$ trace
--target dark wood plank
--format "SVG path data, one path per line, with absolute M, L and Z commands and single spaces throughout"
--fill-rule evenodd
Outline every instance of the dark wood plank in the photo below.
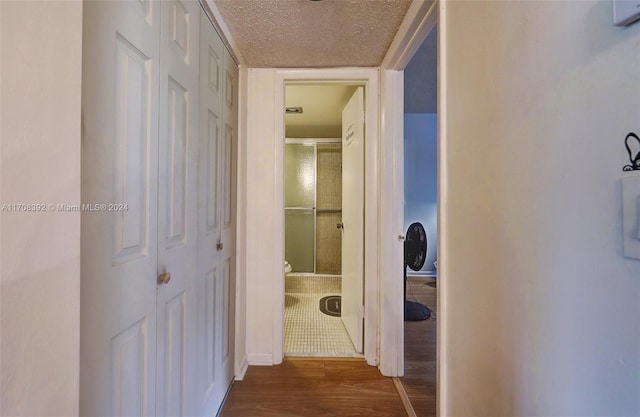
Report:
M 398 393 L 391 379 L 383 377 L 375 367 L 368 366 L 363 360 L 325 359 L 286 359 L 281 365 L 270 367 L 249 367 L 243 381 L 235 382 L 220 413 L 220 417 L 298 417 L 360 416 L 393 417 L 407 417 Z
M 404 326 L 405 336 L 405 375 L 400 380 L 418 417 L 436 417 L 436 411 L 436 319 L 432 318 L 424 321 L 406 322 Z M 408 277 L 407 299 L 420 302 L 435 311 L 437 307 L 437 295 L 435 286 L 436 280 L 432 278 Z

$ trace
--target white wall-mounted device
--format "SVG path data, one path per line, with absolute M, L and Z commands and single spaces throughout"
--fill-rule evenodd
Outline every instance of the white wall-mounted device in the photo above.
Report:
M 632 24 L 640 19 L 640 0 L 613 0 L 613 16 L 614 24 L 618 26 L 627 26 Z

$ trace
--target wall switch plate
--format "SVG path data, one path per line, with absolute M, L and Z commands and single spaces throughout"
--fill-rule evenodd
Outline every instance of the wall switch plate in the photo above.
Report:
M 618 26 L 626 26 L 631 24 L 637 21 L 640 17 L 640 0 L 613 0 L 613 16 L 614 24 Z
M 636 259 L 640 260 L 640 175 L 632 175 L 621 178 L 622 198 L 622 222 L 623 244 L 623 252 L 625 257 Z

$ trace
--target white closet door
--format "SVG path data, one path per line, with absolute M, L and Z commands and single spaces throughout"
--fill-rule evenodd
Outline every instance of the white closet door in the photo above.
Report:
M 215 415 L 233 378 L 234 205 L 233 160 L 236 132 L 237 70 L 196 0 L 170 0 L 157 2 L 90 1 L 84 5 L 83 94 L 82 201 L 89 205 L 82 214 L 81 372 L 81 416 L 158 416 Z M 205 41 L 200 49 L 201 18 Z
M 237 67 L 228 64 L 228 54 L 221 40 L 206 16 L 202 12 L 200 40 L 200 111 L 199 194 L 200 198 L 198 234 L 199 238 L 198 279 L 198 354 L 200 366 L 198 372 L 200 402 L 202 415 L 215 415 L 233 378 L 233 323 L 234 319 L 233 290 L 235 284 L 232 258 L 234 251 L 232 192 L 234 188 L 231 182 L 232 152 L 236 129 L 235 112 Z
M 82 89 L 83 125 L 82 152 L 82 203 L 92 205 L 83 207 L 82 215 L 81 310 L 81 351 L 80 416 L 156 416 L 156 299 L 157 239 L 158 107 L 160 4 L 147 1 L 125 2 L 90 1 L 84 4 L 83 71 Z
M 157 300 L 157 416 L 179 416 L 196 414 L 196 373 L 198 365 L 196 361 L 197 312 L 195 295 L 197 272 L 197 214 L 198 196 L 197 191 L 199 80 L 199 41 L 200 5 L 194 0 L 174 0 L 161 2 L 162 25 L 160 46 L 159 135 L 158 241 L 158 274 L 170 273 L 170 281 L 158 285 Z
M 219 358 L 220 370 L 220 377 L 219 382 L 220 392 L 225 392 L 232 382 L 234 374 L 234 361 L 235 287 L 236 283 L 235 276 L 235 251 L 236 197 L 237 175 L 235 162 L 237 153 L 238 97 L 238 68 L 226 48 L 224 59 L 225 66 L 224 85 L 224 129 L 222 159 L 222 204 L 221 208 L 222 224 L 221 241 L 223 245 L 221 252 L 221 259 L 223 278 L 223 299 L 220 315 L 222 333 Z
M 199 362 L 201 366 L 198 370 L 200 403 L 203 414 L 215 415 L 220 400 L 216 380 L 219 376 L 219 367 L 217 359 L 221 334 L 218 313 L 222 299 L 222 277 L 220 252 L 217 248 L 221 233 L 221 159 L 223 118 L 222 109 L 224 59 L 224 47 L 204 13 L 201 18 L 200 39 L 200 111 L 199 194 L 200 198 L 199 213 L 198 300 L 199 310 L 198 333 Z

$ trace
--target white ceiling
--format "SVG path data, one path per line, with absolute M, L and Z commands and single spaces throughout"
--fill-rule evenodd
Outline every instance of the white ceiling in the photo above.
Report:
M 355 86 L 339 84 L 317 84 L 313 85 L 289 85 L 285 87 L 285 107 L 303 107 L 303 114 L 285 114 L 286 137 L 291 138 L 340 138 L 342 134 L 341 126 L 342 110 L 355 90 Z
M 319 1 L 303 0 L 213 0 L 248 67 L 282 68 L 287 67 L 341 67 L 350 66 L 375 67 L 380 65 L 412 0 L 323 0 Z

